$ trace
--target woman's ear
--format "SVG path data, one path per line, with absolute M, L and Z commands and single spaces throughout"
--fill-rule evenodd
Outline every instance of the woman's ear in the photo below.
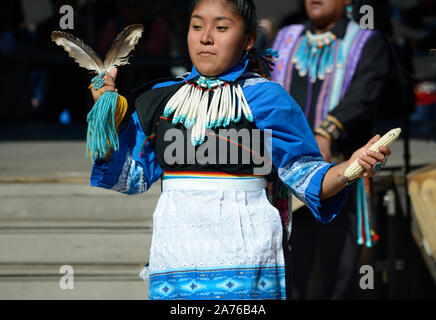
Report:
M 257 39 L 257 33 L 258 32 L 254 31 L 248 34 L 247 40 L 245 48 L 245 51 L 247 51 L 251 50 L 254 46 Z

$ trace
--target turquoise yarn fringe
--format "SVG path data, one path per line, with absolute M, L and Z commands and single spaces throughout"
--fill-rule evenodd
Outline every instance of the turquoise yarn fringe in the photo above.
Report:
M 368 249 L 372 247 L 371 235 L 370 230 L 370 224 L 368 215 L 367 196 L 365 188 L 365 183 L 363 178 L 361 178 L 356 181 L 357 187 L 357 216 L 358 222 L 357 231 L 357 244 L 361 245 L 365 244 Z M 362 228 L 364 231 L 364 236 L 362 233 Z M 363 222 L 363 228 L 361 227 Z
M 86 158 L 90 153 L 93 163 L 99 158 L 105 158 L 112 147 L 115 151 L 119 149 L 119 143 L 117 131 L 115 127 L 115 114 L 118 97 L 118 93 L 109 91 L 104 93 L 97 101 L 87 116 L 88 127 L 87 134 L 87 147 Z

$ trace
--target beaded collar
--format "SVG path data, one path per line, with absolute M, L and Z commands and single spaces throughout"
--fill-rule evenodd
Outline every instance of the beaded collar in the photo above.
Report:
M 192 145 L 197 146 L 204 143 L 207 129 L 225 128 L 232 122 L 237 123 L 242 119 L 242 112 L 249 122 L 253 122 L 253 115 L 245 97 L 241 87 L 237 82 L 231 81 L 225 81 L 216 77 L 205 77 L 200 75 L 192 79 L 186 80 L 184 85 L 171 97 L 165 107 L 163 115 L 166 118 L 173 115 L 172 124 L 181 124 L 187 129 L 192 129 L 191 138 Z
M 320 34 L 314 34 L 312 24 L 309 22 L 296 50 L 293 56 L 292 61 L 298 71 L 299 76 L 304 77 L 308 75 L 312 83 L 316 82 L 316 80 L 324 80 L 327 74 L 332 73 L 335 68 L 344 68 L 343 39 L 349 20 L 345 17 L 341 18 L 330 31 Z
M 322 34 L 313 34 L 309 31 L 306 31 L 305 35 L 302 36 L 300 44 L 293 57 L 293 63 L 294 63 L 299 75 L 303 77 L 309 75 L 311 82 L 315 83 L 317 79 L 324 81 L 326 74 L 333 72 L 335 61 L 337 62 L 337 67 L 342 67 L 342 60 L 341 56 L 335 57 L 335 49 L 338 39 L 335 34 L 329 31 Z M 341 53 L 340 49 L 337 53 Z M 341 42 L 339 41 L 339 46 Z
M 231 122 L 237 123 L 242 119 L 242 113 L 249 122 L 253 122 L 253 115 L 242 90 L 237 80 L 245 71 L 248 65 L 248 60 L 245 56 L 237 65 L 217 77 L 206 77 L 202 75 L 193 67 L 192 71 L 185 79 L 185 83 L 170 99 L 164 109 L 163 116 L 167 118 L 172 115 L 172 125 L 181 124 L 187 129 L 191 129 L 191 142 L 194 147 L 204 143 L 207 129 L 223 128 L 228 127 Z

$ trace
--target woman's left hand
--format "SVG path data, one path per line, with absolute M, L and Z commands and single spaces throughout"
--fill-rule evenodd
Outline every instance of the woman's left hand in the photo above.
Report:
M 119 91 L 116 88 L 115 82 L 117 75 L 118 68 L 114 68 L 113 67 L 110 73 L 106 72 L 104 76 L 103 75 L 104 85 L 98 90 L 94 90 L 92 86 L 89 87 L 91 87 L 91 91 L 94 101 L 94 103 L 96 103 L 98 99 L 102 96 L 102 94 L 108 91 L 117 92 Z
M 376 135 L 363 147 L 354 152 L 351 158 L 346 162 L 345 169 L 350 165 L 356 160 L 357 160 L 364 170 L 359 177 L 371 177 L 375 176 L 374 166 L 378 163 L 385 164 L 387 157 L 391 155 L 390 149 L 384 146 L 378 146 L 378 152 L 368 150 L 374 143 L 380 139 L 380 135 Z

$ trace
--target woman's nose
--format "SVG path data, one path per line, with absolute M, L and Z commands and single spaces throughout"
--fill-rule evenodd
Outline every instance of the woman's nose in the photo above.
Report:
M 204 30 L 201 37 L 201 43 L 204 45 L 213 45 L 213 38 L 210 29 L 204 29 Z

